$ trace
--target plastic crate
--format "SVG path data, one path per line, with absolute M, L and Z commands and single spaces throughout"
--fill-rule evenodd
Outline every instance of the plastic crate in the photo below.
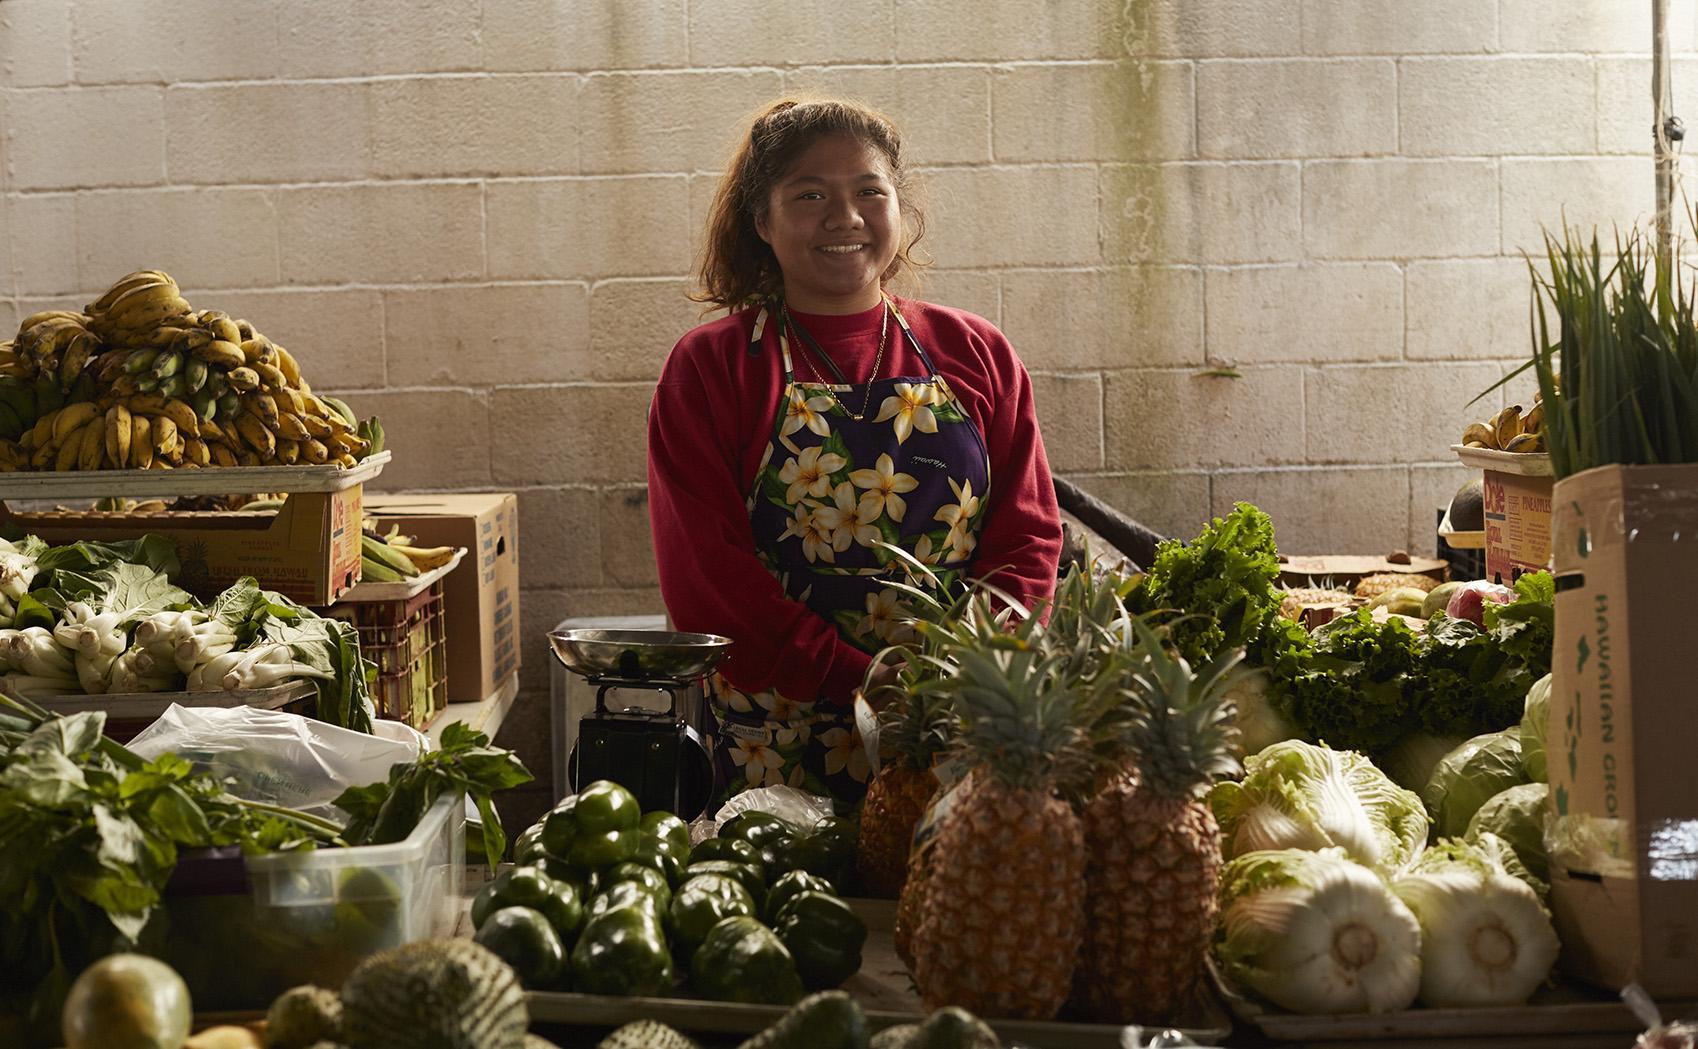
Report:
M 452 935 L 458 918 L 464 879 L 465 809 L 461 794 L 454 792 L 439 796 L 407 839 L 393 844 L 282 853 L 244 858 L 233 848 L 208 856 L 185 855 L 165 892 L 166 957 L 185 978 L 197 1009 L 205 1011 L 263 1009 L 282 991 L 308 982 L 334 988 L 367 955 L 411 941 Z
M 379 715 L 423 730 L 446 705 L 447 675 L 445 614 L 442 583 L 438 581 L 411 598 L 389 601 L 367 601 L 334 605 L 325 613 L 354 624 L 359 636 L 362 655 L 377 667 L 378 675 L 372 686 L 372 699 Z

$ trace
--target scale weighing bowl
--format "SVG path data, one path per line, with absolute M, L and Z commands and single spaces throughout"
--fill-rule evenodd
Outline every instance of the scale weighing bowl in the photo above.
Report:
M 667 631 L 580 629 L 549 632 L 548 636 L 555 655 L 568 670 L 585 677 L 596 678 L 616 677 L 631 680 L 684 680 L 703 676 L 722 659 L 732 640 L 718 635 Z

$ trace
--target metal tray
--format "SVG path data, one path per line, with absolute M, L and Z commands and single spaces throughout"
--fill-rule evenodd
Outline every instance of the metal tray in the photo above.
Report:
M 135 469 L 51 472 L 27 471 L 0 473 L 0 499 L 60 499 L 116 497 L 141 498 L 166 498 L 270 492 L 299 493 L 340 491 L 376 479 L 393 454 L 387 449 L 358 462 L 352 469 L 333 464 L 320 465 L 211 467 L 167 470 Z
M 640 998 L 534 991 L 526 994 L 532 1022 L 604 1026 L 615 1026 L 640 1018 L 655 1019 L 688 1032 L 751 1034 L 766 1029 L 787 1011 L 784 1007 L 721 1002 L 681 997 Z M 862 1004 L 871 1031 L 923 1020 L 927 1013 L 913 989 L 908 972 L 895 953 L 892 935 L 895 901 L 850 898 L 849 903 L 868 925 L 869 937 L 863 949 L 863 968 L 842 987 Z M 1057 1021 L 986 1020 L 1006 1044 L 1041 1049 L 1120 1049 L 1143 1044 L 1156 1030 L 1147 1028 L 1127 1042 L 1122 1036 L 1139 1028 Z M 1231 1031 L 1231 1020 L 1211 993 L 1198 1007 L 1198 1014 L 1178 1028 L 1200 1046 L 1219 1046 Z
M 399 582 L 360 582 L 337 598 L 335 603 L 367 603 L 410 599 L 444 577 L 459 564 L 467 552 L 466 548 L 458 548 L 446 564 L 422 573 L 415 577 Z
M 731 640 L 719 635 L 662 631 L 577 629 L 552 631 L 548 636 L 555 655 L 568 670 L 587 677 L 617 677 L 636 680 L 661 679 L 687 679 L 702 676 L 723 658 Z

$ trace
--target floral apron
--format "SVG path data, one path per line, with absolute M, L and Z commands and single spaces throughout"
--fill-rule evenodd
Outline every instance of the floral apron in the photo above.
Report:
M 796 379 L 783 312 L 762 307 L 754 324 L 750 353 L 758 354 L 766 325 L 775 315 L 785 380 L 771 436 L 747 501 L 758 555 L 789 595 L 835 625 L 841 639 L 871 654 L 910 637 L 904 598 L 887 581 L 927 585 L 879 543 L 897 545 L 931 568 L 945 589 L 959 583 L 969 569 L 986 509 L 991 470 L 982 436 L 889 297 L 883 303 L 926 368 L 927 375 L 877 379 L 871 391 L 849 382 L 805 332 L 795 329 L 838 381 L 834 388 L 844 403 L 879 405 L 873 417 L 856 420 L 821 383 Z M 786 697 L 772 690 L 747 694 L 713 674 L 708 698 L 720 725 L 716 759 L 722 798 L 752 787 L 788 785 L 853 804 L 865 793 L 870 768 L 849 708 L 816 706 L 814 697 Z

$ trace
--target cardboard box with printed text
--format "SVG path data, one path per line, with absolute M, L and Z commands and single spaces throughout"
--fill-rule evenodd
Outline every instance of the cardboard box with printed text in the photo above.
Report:
M 397 524 L 403 534 L 414 536 L 419 545 L 465 547 L 468 552 L 461 564 L 444 579 L 449 702 L 478 702 L 495 692 L 520 667 L 518 503 L 514 493 L 375 494 L 367 497 L 366 512 L 377 519 L 379 532 Z
M 1698 591 L 1698 465 L 1600 467 L 1562 479 L 1554 485 L 1552 546 L 1557 587 L 1553 674 L 1547 736 L 1549 788 L 1546 835 L 1552 878 L 1552 905 L 1566 970 L 1584 979 L 1617 990 L 1635 981 L 1653 996 L 1698 995 L 1698 735 L 1693 718 L 1698 705 L 1698 618 L 1692 599 Z

